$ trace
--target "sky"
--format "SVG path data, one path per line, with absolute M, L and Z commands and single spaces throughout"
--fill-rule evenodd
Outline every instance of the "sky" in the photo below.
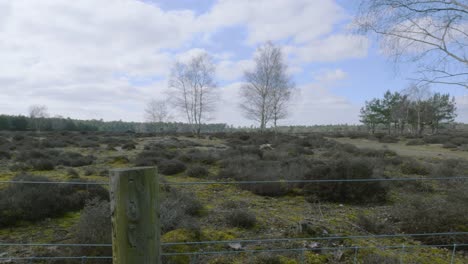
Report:
M 81 119 L 143 121 L 145 104 L 150 100 L 167 98 L 168 80 L 171 67 L 178 60 L 183 60 L 201 52 L 209 52 L 216 62 L 216 79 L 220 95 L 216 112 L 210 122 L 228 123 L 237 126 L 249 126 L 256 123 L 244 118 L 238 107 L 243 72 L 252 68 L 254 52 L 260 44 L 270 41 L 281 46 L 297 89 L 291 105 L 289 118 L 281 121 L 282 125 L 347 124 L 359 124 L 359 110 L 366 100 L 382 96 L 386 90 L 397 91 L 405 88 L 414 69 L 406 65 L 395 66 L 381 51 L 377 40 L 369 36 L 360 35 L 351 29 L 358 1 L 338 0 L 176 0 L 83 0 L 77 1 L 55 0 L 0 0 L 0 114 L 26 115 L 31 104 L 47 105 L 50 114 Z M 453 86 L 433 86 L 432 91 L 449 93 L 456 97 L 458 109 L 458 121 L 468 123 L 468 90 Z M 177 120 L 184 121 L 172 108 Z

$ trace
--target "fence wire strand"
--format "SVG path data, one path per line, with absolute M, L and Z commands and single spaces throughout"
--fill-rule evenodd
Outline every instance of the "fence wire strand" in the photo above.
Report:
M 229 184 L 229 185 L 244 184 L 258 184 L 281 183 L 325 183 L 348 182 L 383 182 L 406 181 L 424 181 L 447 180 L 468 180 L 467 176 L 458 176 L 454 177 L 428 177 L 406 178 L 373 178 L 351 179 L 327 179 L 305 180 L 278 180 L 256 181 L 214 181 L 192 182 L 163 182 L 158 184 L 163 185 L 201 185 L 220 184 L 224 185 Z M 109 182 L 74 182 L 52 181 L 0 181 L 0 184 L 58 184 L 81 185 L 109 185 Z

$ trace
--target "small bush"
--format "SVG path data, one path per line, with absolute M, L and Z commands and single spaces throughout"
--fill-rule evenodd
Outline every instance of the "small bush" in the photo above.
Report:
M 407 160 L 401 164 L 401 172 L 407 175 L 414 175 L 412 174 L 421 175 L 428 175 L 430 172 L 428 168 L 422 163 L 415 160 Z
M 369 215 L 359 214 L 357 218 L 357 225 L 358 225 L 368 232 L 375 234 L 379 234 L 392 233 L 393 229 L 392 231 L 389 223 L 385 220 L 380 218 L 375 215 Z
M 160 206 L 160 210 L 161 228 L 163 233 L 180 228 L 194 229 L 198 228 L 197 223 L 193 216 L 199 215 L 203 207 L 203 206 L 199 200 L 197 200 L 194 194 L 189 192 L 179 191 L 171 187 L 165 194 Z
M 226 219 L 229 224 L 234 227 L 250 228 L 254 227 L 257 221 L 256 218 L 255 214 L 254 214 L 246 209 L 234 209 L 232 210 L 226 214 Z
M 386 135 L 384 136 L 380 138 L 379 137 L 379 142 L 384 143 L 398 143 L 399 141 L 399 139 L 397 137 L 389 135 Z
M 33 170 L 42 171 L 49 171 L 54 170 L 55 167 L 52 161 L 49 160 L 44 158 L 40 158 L 42 159 L 32 160 L 30 161 L 31 167 L 32 165 Z
M 203 166 L 198 165 L 194 165 L 190 167 L 189 167 L 187 171 L 187 175 L 191 177 L 199 178 L 208 176 L 209 174 L 209 172 L 207 168 Z
M 127 150 L 131 150 L 136 149 L 136 144 L 132 143 L 127 143 L 123 145 L 122 148 L 122 149 Z
M 399 258 L 392 256 L 385 255 L 381 255 L 374 253 L 370 253 L 372 254 L 366 254 L 362 259 L 363 262 L 361 263 L 372 264 L 400 264 L 401 262 Z
M 96 172 L 91 168 L 85 168 L 84 171 L 84 175 L 86 176 L 90 176 L 94 174 Z
M 0 190 L 0 226 L 8 226 L 13 225 L 21 221 L 35 221 L 50 217 L 56 217 L 66 212 L 73 211 L 80 209 L 84 206 L 86 200 L 92 198 L 97 197 L 101 199 L 108 199 L 108 192 L 103 186 L 92 186 L 87 189 L 85 185 L 54 184 L 47 177 L 27 175 L 23 174 L 13 178 L 14 181 L 32 181 L 51 182 L 51 184 L 14 184 Z
M 468 144 L 468 137 L 455 137 L 450 139 L 450 143 L 455 144 L 453 145 L 459 146 L 464 144 Z
M 451 137 L 447 135 L 430 135 L 432 136 L 425 137 L 424 140 L 426 143 L 433 144 L 442 144 L 447 143 L 449 142 Z
M 361 203 L 384 202 L 386 198 L 388 187 L 381 182 L 377 181 L 373 182 L 349 182 L 342 181 L 338 182 L 332 182 L 307 184 L 304 188 L 307 195 L 307 200 L 314 202 L 317 200 L 323 200 L 346 203 Z M 372 159 L 366 158 L 341 158 L 327 163 L 317 163 L 312 167 L 310 172 L 305 179 L 331 180 L 340 179 L 366 179 L 377 178 L 374 174 L 374 163 Z
M 453 188 L 448 192 L 446 196 L 433 196 L 429 197 L 421 195 L 408 195 L 392 209 L 393 216 L 398 222 L 402 231 L 406 233 L 421 233 L 456 232 L 466 231 L 466 217 L 468 214 L 468 208 L 466 205 L 468 201 L 468 196 L 466 192 L 467 184 L 461 185 Z M 415 238 L 429 244 L 448 244 L 461 243 L 468 239 L 468 235 L 461 235 L 459 236 L 444 236 L 422 237 Z
M 164 160 L 158 163 L 158 168 L 159 172 L 165 175 L 172 175 L 180 173 L 185 171 L 186 169 L 186 165 L 180 161 L 178 160 Z
M 109 244 L 112 242 L 111 231 L 111 215 L 109 202 L 97 199 L 92 199 L 86 203 L 79 220 L 72 229 L 73 230 L 74 242 L 78 244 Z M 112 253 L 112 248 L 108 247 L 75 247 L 73 250 L 73 256 L 110 256 Z M 103 263 L 101 262 L 89 262 L 92 263 Z
M 4 159 L 8 160 L 12 158 L 11 157 L 10 153 L 6 151 L 0 150 L 0 160 Z
M 70 168 L 68 169 L 67 170 L 67 175 L 72 178 L 79 178 L 80 175 L 79 174 L 77 171 L 71 168 Z
M 442 147 L 444 148 L 453 149 L 457 148 L 457 145 L 450 142 L 446 142 L 448 143 L 444 143 Z
M 61 165 L 75 167 L 90 165 L 94 162 L 95 158 L 95 157 L 90 155 L 84 156 L 79 153 L 71 152 L 64 152 L 58 157 L 57 158 L 56 163 L 57 165 Z
M 254 258 L 252 264 L 284 264 L 284 263 L 279 256 L 277 256 L 269 254 L 260 254 Z
M 412 139 L 410 140 L 405 144 L 409 146 L 420 145 L 424 145 L 427 143 L 423 141 L 425 140 L 419 139 Z

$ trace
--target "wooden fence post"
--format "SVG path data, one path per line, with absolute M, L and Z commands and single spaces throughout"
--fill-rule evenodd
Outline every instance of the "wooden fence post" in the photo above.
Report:
M 159 205 L 159 184 L 156 168 L 152 167 L 138 167 L 136 168 L 110 170 L 110 197 L 111 201 L 112 235 L 113 264 L 161 264 Z

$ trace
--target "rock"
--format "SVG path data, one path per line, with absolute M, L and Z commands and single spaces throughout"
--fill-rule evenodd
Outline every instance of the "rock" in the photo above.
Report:
M 317 248 L 321 246 L 320 243 L 316 242 L 310 242 L 312 243 L 307 243 L 306 246 L 306 248 L 310 248 L 314 249 L 312 248 Z
M 262 144 L 261 146 L 260 144 L 259 150 L 273 150 L 273 146 L 272 148 L 271 144 Z
M 240 250 L 242 249 L 242 245 L 239 243 L 230 243 L 228 244 L 229 248 L 236 250 Z

